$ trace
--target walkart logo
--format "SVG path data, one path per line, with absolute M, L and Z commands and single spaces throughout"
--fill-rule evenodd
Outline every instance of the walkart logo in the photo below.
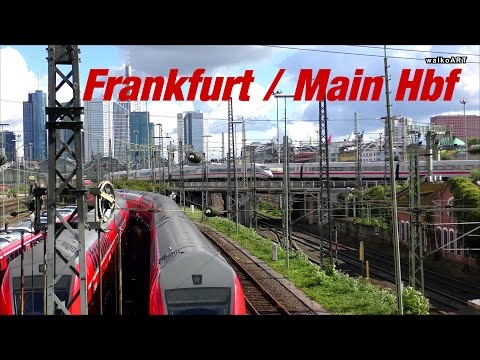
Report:
M 178 69 L 170 69 L 168 76 L 145 77 L 143 80 L 136 76 L 123 77 L 109 76 L 109 69 L 91 69 L 88 77 L 83 99 L 85 101 L 91 101 L 95 89 L 103 90 L 103 101 L 111 101 L 116 87 L 120 87 L 118 94 L 119 101 L 186 101 L 195 101 L 199 90 L 199 101 L 228 101 L 232 96 L 232 90 L 234 86 L 240 86 L 239 101 L 250 101 L 249 88 L 255 79 L 253 70 L 245 70 L 242 76 L 217 77 L 205 76 L 205 69 L 201 68 L 195 70 L 191 76 L 178 76 Z M 364 76 L 364 69 L 356 69 L 352 79 L 345 76 L 331 76 L 332 69 L 319 69 L 315 75 L 313 69 L 301 69 L 298 74 L 297 83 L 293 97 L 294 101 L 322 101 L 325 97 L 329 101 L 379 101 L 384 88 L 384 76 Z M 456 84 L 460 81 L 461 68 L 455 68 L 445 77 L 435 75 L 435 69 L 402 69 L 395 96 L 395 101 L 404 101 L 408 90 L 408 101 L 436 101 L 440 99 L 444 101 L 451 101 Z M 264 96 L 263 101 L 269 100 L 286 70 L 280 68 Z M 440 58 L 431 58 L 434 62 Z
M 449 57 L 437 56 L 438 57 L 426 58 L 425 57 L 425 62 L 428 64 L 466 64 L 467 58 L 467 56 L 453 56 Z

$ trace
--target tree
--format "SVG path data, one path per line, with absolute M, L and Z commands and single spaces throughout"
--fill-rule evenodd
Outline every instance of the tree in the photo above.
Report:
M 454 201 L 454 208 L 462 208 L 466 210 L 455 211 L 455 215 L 458 222 L 465 223 L 480 223 L 480 188 L 471 181 L 471 179 L 455 177 L 449 180 L 455 200 Z M 472 234 L 478 236 L 465 237 L 465 247 L 478 247 L 480 231 L 478 230 Z M 464 234 L 479 226 L 474 224 L 465 224 L 458 229 L 459 234 Z
M 467 144 L 469 148 L 471 146 L 474 145 L 480 145 L 480 138 L 474 138 L 467 140 Z
M 472 182 L 476 184 L 479 180 L 480 182 L 480 169 L 476 170 L 473 170 L 471 173 L 470 177 L 472 180 Z

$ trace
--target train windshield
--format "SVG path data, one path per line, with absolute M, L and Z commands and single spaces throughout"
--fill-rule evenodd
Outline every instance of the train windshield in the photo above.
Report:
M 33 285 L 31 280 L 32 276 L 24 276 L 24 283 L 23 314 L 26 315 L 44 315 L 44 295 L 43 291 L 44 285 L 44 279 L 43 275 L 33 276 Z M 71 276 L 62 276 L 55 286 L 55 294 L 64 305 L 66 306 L 68 298 L 70 285 Z M 15 315 L 21 314 L 21 278 L 18 277 L 13 278 Z M 61 314 L 63 313 L 60 309 L 56 309 L 56 314 Z
M 187 288 L 183 289 L 174 289 L 166 290 L 165 293 L 168 315 L 228 315 L 230 312 L 231 293 L 230 288 Z

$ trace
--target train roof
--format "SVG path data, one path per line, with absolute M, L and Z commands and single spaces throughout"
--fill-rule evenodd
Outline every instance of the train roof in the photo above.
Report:
M 153 222 L 156 228 L 160 258 L 160 266 L 165 265 L 174 258 L 177 254 L 193 251 L 205 251 L 218 256 L 218 252 L 185 214 L 181 209 L 170 197 L 154 193 L 128 190 L 118 190 L 123 193 L 134 195 L 140 195 L 147 201 L 151 201 L 155 210 Z
M 75 236 L 68 229 L 64 229 L 61 234 L 57 238 L 57 248 L 65 258 L 70 259 L 75 253 L 78 246 L 78 242 Z M 33 271 L 35 275 L 43 275 L 43 272 L 40 272 L 40 266 L 45 261 L 43 260 L 44 252 L 43 246 L 37 246 L 25 251 L 24 262 L 24 266 L 31 266 L 33 261 Z M 98 239 L 98 232 L 95 230 L 85 229 L 85 237 L 86 249 L 91 248 Z M 18 276 L 20 269 L 20 257 L 16 257 L 10 264 L 10 269 L 12 276 Z M 125 204 L 123 199 L 116 199 L 117 206 L 115 206 L 114 215 L 109 220 L 109 222 L 114 220 L 124 208 Z M 56 260 L 56 265 L 57 269 L 62 269 L 65 264 L 57 255 Z M 94 210 L 90 210 L 87 215 L 87 221 L 93 222 L 95 218 Z M 76 229 L 73 233 L 77 234 Z M 33 250 L 33 256 L 31 253 Z

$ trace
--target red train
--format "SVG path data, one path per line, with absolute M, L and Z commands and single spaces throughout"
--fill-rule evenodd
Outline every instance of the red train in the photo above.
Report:
M 125 273 L 131 272 L 135 279 L 135 288 L 131 285 L 130 295 L 139 294 L 135 299 L 126 294 L 125 296 L 135 302 L 146 305 L 144 311 L 151 315 L 166 314 L 206 314 L 211 315 L 226 314 L 245 315 L 245 306 L 243 290 L 235 273 L 225 260 L 189 219 L 172 199 L 166 196 L 148 192 L 139 192 L 127 190 L 121 190 L 116 193 L 126 200 L 131 214 L 125 249 L 129 254 L 131 264 L 125 262 Z M 138 263 L 137 259 L 150 259 L 144 262 L 143 268 L 137 266 L 133 273 L 128 268 Z M 129 286 L 128 279 L 125 283 L 126 291 Z
M 154 315 L 165 314 L 245 314 L 245 307 L 243 290 L 235 273 L 225 260 L 191 222 L 171 198 L 153 193 L 121 190 L 116 192 L 116 203 L 114 214 L 108 224 L 106 232 L 101 235 L 100 241 L 103 257 L 101 269 L 103 296 L 99 297 L 99 265 L 97 232 L 86 230 L 87 262 L 87 277 L 89 314 L 97 314 L 102 303 L 103 313 L 114 313 L 118 308 L 118 300 L 122 303 L 122 314 Z M 44 314 L 44 246 L 34 246 L 25 251 L 23 265 L 24 280 L 22 304 L 21 257 L 14 258 L 8 267 L 0 287 L 0 314 L 20 314 L 23 304 L 23 314 Z M 56 285 L 55 293 L 71 314 L 80 314 L 79 279 L 70 268 Z M 77 247 L 75 237 L 68 231 L 63 231 L 57 241 L 57 247 L 65 258 L 70 258 Z M 119 272 L 121 267 L 122 299 L 118 299 Z M 121 266 L 117 262 L 119 240 L 122 244 Z M 63 268 L 64 262 L 58 259 L 56 263 L 56 269 Z M 78 272 L 78 260 L 73 266 Z
M 21 231 L 17 231 L 17 229 L 11 229 L 14 231 L 7 233 L 0 233 L 0 284 L 1 284 L 5 273 L 8 267 L 9 263 L 21 254 L 22 250 Z M 22 229 L 24 234 L 23 235 L 23 241 L 24 251 L 37 244 L 43 239 L 44 233 L 32 234 L 28 229 Z
M 44 274 L 44 263 L 45 251 L 44 246 L 34 246 L 25 250 L 23 265 L 23 290 L 21 278 L 21 256 L 12 259 L 5 273 L 0 289 L 0 314 L 22 314 L 22 289 L 23 291 L 23 314 L 44 314 L 45 281 Z M 102 294 L 102 304 L 112 302 L 110 289 L 115 277 L 116 253 L 119 240 L 118 234 L 127 227 L 128 211 L 123 200 L 119 199 L 113 215 L 107 224 L 106 231 L 101 234 L 99 242 L 97 232 L 93 230 L 85 230 L 85 236 L 87 253 L 86 266 L 89 312 L 93 314 L 98 313 L 100 301 L 98 294 L 100 257 L 98 247 L 100 243 L 102 255 L 101 267 L 102 275 L 102 287 L 107 290 Z M 64 274 L 56 284 L 55 293 L 64 304 L 71 314 L 80 314 L 79 279 L 72 270 L 79 271 L 78 258 L 74 263 Z M 57 239 L 57 248 L 62 256 L 67 259 L 71 258 L 78 246 L 75 236 L 67 230 L 64 230 Z M 62 269 L 66 264 L 57 255 L 55 269 Z M 88 215 L 88 221 L 93 221 L 94 214 L 92 210 Z

